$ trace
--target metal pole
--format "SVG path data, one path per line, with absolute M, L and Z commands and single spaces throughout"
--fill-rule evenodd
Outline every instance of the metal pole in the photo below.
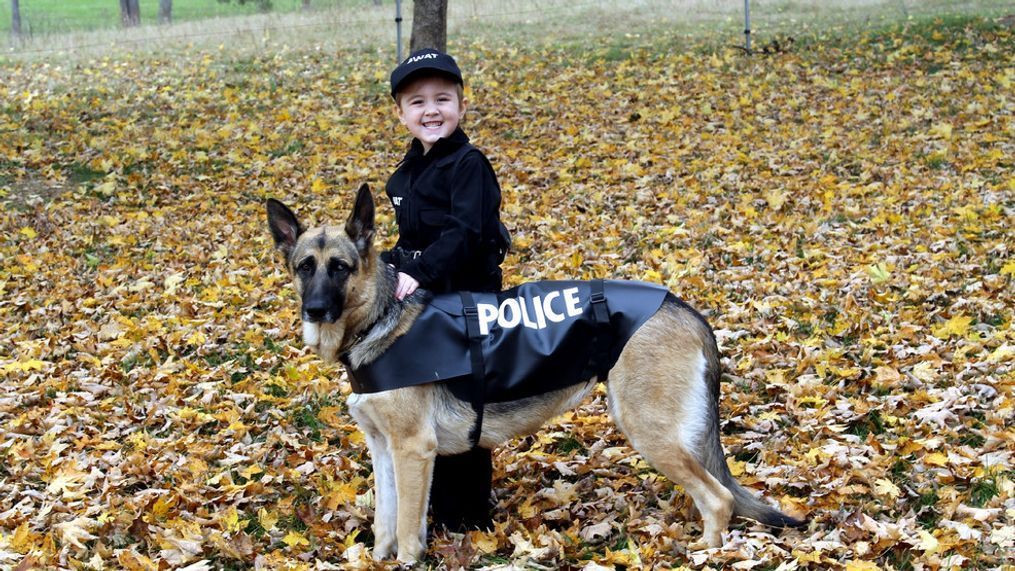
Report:
M 396 15 L 395 19 L 396 25 L 397 51 L 397 59 L 399 64 L 402 60 L 402 23 L 401 0 L 395 0 L 396 10 Z
M 744 0 L 745 10 L 745 46 L 746 52 L 749 56 L 751 53 L 751 42 L 750 15 L 750 0 Z

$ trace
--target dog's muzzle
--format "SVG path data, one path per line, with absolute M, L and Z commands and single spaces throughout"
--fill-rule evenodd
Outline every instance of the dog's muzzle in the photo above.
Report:
M 302 311 L 301 319 L 303 322 L 319 324 L 326 323 L 334 323 L 337 319 L 337 315 L 325 308 L 308 308 L 305 306 Z

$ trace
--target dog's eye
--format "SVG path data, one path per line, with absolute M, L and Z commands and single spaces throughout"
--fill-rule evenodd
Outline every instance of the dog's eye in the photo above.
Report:
M 314 273 L 315 267 L 315 263 L 313 258 L 305 258 L 297 267 L 297 273 L 304 277 L 310 276 Z
M 329 259 L 328 267 L 328 271 L 330 275 L 335 275 L 347 273 L 350 269 L 349 265 L 341 260 L 336 258 Z

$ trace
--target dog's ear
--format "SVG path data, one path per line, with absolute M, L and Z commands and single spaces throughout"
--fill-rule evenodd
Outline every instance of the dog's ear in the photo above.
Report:
M 358 190 L 354 207 L 345 227 L 346 233 L 354 243 L 361 257 L 365 257 L 371 247 L 374 233 L 374 227 L 375 205 L 368 186 L 365 182 Z
M 276 246 L 288 258 L 298 238 L 305 231 L 300 225 L 294 213 L 280 201 L 273 199 L 267 199 L 266 207 L 269 226 Z

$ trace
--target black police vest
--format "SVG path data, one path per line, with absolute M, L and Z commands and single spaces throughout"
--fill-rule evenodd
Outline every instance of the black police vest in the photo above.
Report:
M 476 404 L 517 400 L 589 381 L 595 375 L 604 381 L 630 337 L 649 318 L 656 313 L 670 293 L 665 288 L 653 284 L 630 281 L 599 280 L 593 281 L 536 281 L 497 293 L 455 293 L 435 295 L 406 334 L 398 338 L 379 358 L 354 370 L 346 364 L 354 393 L 371 393 L 442 381 L 460 398 Z

